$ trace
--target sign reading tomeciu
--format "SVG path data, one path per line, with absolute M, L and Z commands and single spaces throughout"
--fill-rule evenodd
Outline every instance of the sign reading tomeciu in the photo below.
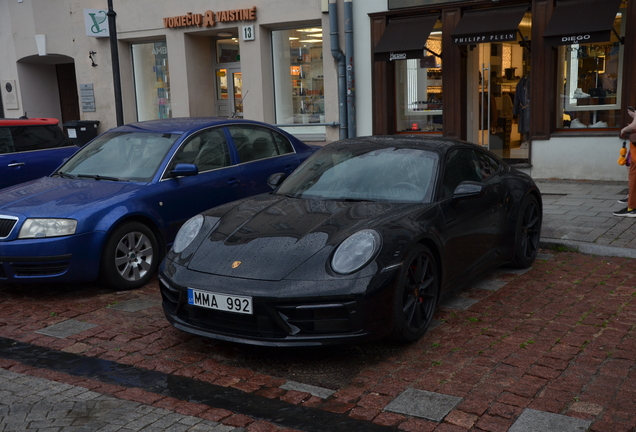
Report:
M 107 16 L 107 11 L 99 9 L 84 9 L 84 16 L 86 32 L 86 36 L 99 37 L 109 37 L 109 30 Z
M 191 11 L 184 15 L 163 18 L 164 27 L 170 28 L 196 26 L 201 27 L 210 27 L 215 26 L 217 22 L 231 22 L 256 20 L 256 12 L 257 8 L 254 6 L 251 8 L 215 12 L 208 9 L 204 14 L 193 14 Z
M 516 41 L 517 34 L 513 31 L 504 33 L 484 35 L 464 36 L 459 36 L 453 37 L 454 44 L 459 45 L 463 45 L 483 43 L 498 42 Z

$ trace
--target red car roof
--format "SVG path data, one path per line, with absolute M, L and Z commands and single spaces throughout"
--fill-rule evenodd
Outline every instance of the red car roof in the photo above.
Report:
M 52 118 L 40 118 L 18 119 L 6 119 L 0 118 L 0 127 L 5 126 L 12 126 L 35 125 L 56 125 L 59 123 L 58 119 Z

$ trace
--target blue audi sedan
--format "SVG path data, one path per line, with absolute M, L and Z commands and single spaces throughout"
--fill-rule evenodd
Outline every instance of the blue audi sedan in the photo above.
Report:
M 248 120 L 213 118 L 156 119 L 115 128 L 99 136 L 76 153 L 50 176 L 0 190 L 0 283 L 75 282 L 99 280 L 107 287 L 119 290 L 133 289 L 144 285 L 151 277 L 182 224 L 192 216 L 212 207 L 241 198 L 270 191 L 267 180 L 274 173 L 290 173 L 317 149 L 268 124 Z

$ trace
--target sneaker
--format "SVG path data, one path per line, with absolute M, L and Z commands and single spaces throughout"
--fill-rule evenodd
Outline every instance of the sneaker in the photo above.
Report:
M 575 118 L 570 123 L 570 128 L 587 128 L 588 126 L 584 124 L 579 120 Z
M 576 88 L 576 89 L 573 94 L 573 98 L 578 99 L 585 98 L 589 98 L 590 96 L 591 95 L 584 92 L 583 92 L 581 88 Z
M 618 200 L 617 202 L 621 204 L 627 204 L 628 200 L 628 196 L 625 196 L 627 197 Z
M 627 208 L 624 209 L 619 211 L 614 212 L 613 214 L 614 216 L 627 217 L 636 217 L 636 209 L 633 209 L 630 211 L 629 212 Z
M 589 126 L 591 128 L 608 128 L 608 123 L 603 121 L 599 121 Z

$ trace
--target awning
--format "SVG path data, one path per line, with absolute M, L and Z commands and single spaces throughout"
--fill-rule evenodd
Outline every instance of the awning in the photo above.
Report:
M 516 41 L 518 28 L 521 21 L 528 9 L 527 5 L 519 6 L 494 8 L 475 10 L 469 10 L 464 13 L 457 26 L 451 34 L 454 44 L 459 45 L 471 45 L 481 43 L 490 43 Z
M 396 19 L 389 21 L 388 25 L 374 50 L 374 59 L 377 61 L 386 61 L 422 58 L 431 54 L 424 54 L 424 47 L 426 42 L 438 19 L 438 15 L 431 15 L 422 17 L 403 19 Z
M 544 33 L 544 39 L 547 44 L 555 46 L 560 45 L 567 45 L 577 43 L 602 42 L 610 41 L 611 33 L 616 15 L 621 4 L 621 0 L 562 0 L 557 3 L 552 16 Z

